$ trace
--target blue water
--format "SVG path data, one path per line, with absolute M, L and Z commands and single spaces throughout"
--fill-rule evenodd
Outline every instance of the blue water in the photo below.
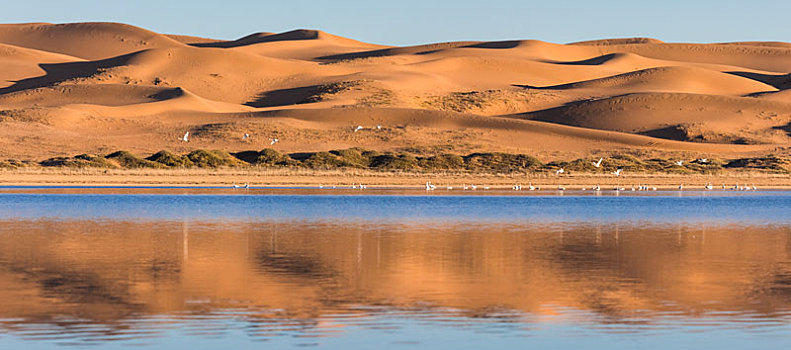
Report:
M 606 195 L 568 193 L 564 196 L 492 195 L 439 195 L 407 192 L 403 195 L 337 193 L 303 195 L 297 190 L 269 193 L 171 189 L 117 193 L 82 188 L 72 193 L 7 189 L 0 194 L 0 349 L 134 348 L 181 349 L 275 349 L 298 348 L 345 349 L 779 349 L 791 347 L 791 192 L 775 191 L 741 193 L 720 191 Z
M 395 222 L 406 220 L 475 222 L 488 221 L 603 221 L 698 222 L 791 224 L 791 195 L 786 192 L 753 192 L 748 194 L 724 192 L 689 192 L 682 195 L 676 192 L 647 195 L 600 196 L 586 195 L 546 196 L 517 196 L 347 195 L 267 195 L 143 194 L 116 195 L 106 194 L 0 194 L 0 219 L 21 218 L 73 218 L 152 219 L 156 220 L 171 219 L 298 220 L 357 220 Z

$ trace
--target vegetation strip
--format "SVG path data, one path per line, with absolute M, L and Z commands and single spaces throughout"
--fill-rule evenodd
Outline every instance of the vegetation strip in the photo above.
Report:
M 0 168 L 47 167 L 127 169 L 207 168 L 242 167 L 277 168 L 342 169 L 363 169 L 385 171 L 402 171 L 419 172 L 450 171 L 474 173 L 556 172 L 562 168 L 564 172 L 597 173 L 617 172 L 621 168 L 625 172 L 644 173 L 701 174 L 713 174 L 732 169 L 746 169 L 785 174 L 791 173 L 791 159 L 773 155 L 754 158 L 724 159 L 667 159 L 661 158 L 641 159 L 628 155 L 614 155 L 603 159 L 598 168 L 596 164 L 598 159 L 584 158 L 568 161 L 556 161 L 545 163 L 530 155 L 502 153 L 475 153 L 464 155 L 445 153 L 433 155 L 418 155 L 407 152 L 381 152 L 356 148 L 324 152 L 282 153 L 269 148 L 259 151 L 246 151 L 231 153 L 219 150 L 195 150 L 189 153 L 180 155 L 167 151 L 160 151 L 144 159 L 127 151 L 117 151 L 104 156 L 85 154 L 69 157 L 56 157 L 39 162 L 14 160 L 0 161 Z

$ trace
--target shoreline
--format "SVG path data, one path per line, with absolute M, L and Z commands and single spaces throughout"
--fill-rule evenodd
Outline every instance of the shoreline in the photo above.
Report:
M 188 187 L 196 188 L 223 187 L 232 188 L 233 184 L 242 185 L 248 183 L 255 188 L 270 187 L 297 187 L 316 188 L 323 186 L 350 187 L 354 184 L 364 184 L 370 188 L 408 189 L 423 188 L 428 181 L 445 191 L 447 185 L 461 190 L 463 185 L 475 184 L 481 189 L 485 186 L 499 190 L 510 190 L 515 185 L 521 185 L 525 191 L 531 185 L 549 190 L 562 186 L 571 189 L 588 188 L 597 184 L 604 190 L 610 190 L 614 187 L 622 187 L 630 190 L 632 186 L 644 185 L 664 189 L 675 189 L 682 184 L 690 189 L 701 189 L 710 182 L 715 189 L 730 188 L 737 184 L 744 186 L 755 186 L 761 189 L 791 189 L 791 175 L 753 172 L 729 172 L 711 175 L 646 174 L 638 173 L 619 176 L 587 173 L 554 175 L 544 173 L 508 174 L 424 173 L 381 172 L 361 170 L 342 170 L 274 169 L 270 170 L 206 169 L 155 170 L 149 169 L 58 169 L 25 168 L 0 171 L 0 186 L 66 186 L 89 187 Z

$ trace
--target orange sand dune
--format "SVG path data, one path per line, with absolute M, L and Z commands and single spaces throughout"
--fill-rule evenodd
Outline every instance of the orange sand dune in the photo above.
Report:
M 184 151 L 199 148 L 217 148 L 231 151 L 269 147 L 270 137 L 282 140 L 274 147 L 287 152 L 314 151 L 345 147 L 362 147 L 386 150 L 413 148 L 442 151 L 504 151 L 536 154 L 546 160 L 628 150 L 655 153 L 684 151 L 722 156 L 789 152 L 791 140 L 791 44 L 776 42 L 739 42 L 715 44 L 666 43 L 648 38 L 607 39 L 565 44 L 526 40 L 488 42 L 465 41 L 398 47 L 366 43 L 315 30 L 297 30 L 281 33 L 260 32 L 229 41 L 183 35 L 166 35 L 119 23 L 36 24 L 0 24 L 0 157 L 34 159 L 88 152 L 97 153 L 125 149 L 141 153 L 163 150 Z M 178 140 L 186 130 L 193 134 L 189 144 Z M 362 132 L 352 132 L 358 124 L 367 128 Z M 245 132 L 253 136 L 242 142 Z
M 154 47 L 174 47 L 183 46 L 183 44 L 164 35 L 155 33 L 144 29 L 124 24 L 114 23 L 85 23 L 51 24 L 35 23 L 31 24 L 6 24 L 0 25 L 0 42 L 30 48 L 65 54 L 86 59 L 96 59 L 107 58 Z

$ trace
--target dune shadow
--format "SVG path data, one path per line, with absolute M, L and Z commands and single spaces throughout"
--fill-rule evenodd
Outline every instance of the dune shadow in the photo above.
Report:
M 772 129 L 784 131 L 789 135 L 787 136 L 791 136 L 791 123 L 788 123 L 788 124 L 781 126 L 776 126 Z
M 564 62 L 560 61 L 549 61 L 545 63 L 548 63 L 563 65 L 587 65 L 591 66 L 596 65 L 601 65 L 610 61 L 616 57 L 616 54 L 608 54 L 599 56 L 583 60 L 575 61 L 568 61 Z
M 791 88 L 791 74 L 782 74 L 776 75 L 756 73 L 750 72 L 731 71 L 723 73 L 730 74 L 750 79 L 761 82 L 768 85 L 772 86 L 780 90 L 785 90 Z
M 313 85 L 311 86 L 283 89 L 264 92 L 258 95 L 255 100 L 244 103 L 245 105 L 257 108 L 285 106 L 311 103 L 320 101 L 319 95 L 324 91 L 323 85 Z
M 340 54 L 317 57 L 317 59 L 331 61 L 358 59 L 408 54 L 419 55 L 425 55 L 439 52 L 443 50 L 461 48 L 503 49 L 507 49 L 514 48 L 520 45 L 522 41 L 479 42 L 478 42 L 448 42 L 406 47 L 399 47 Z
M 692 141 L 689 136 L 687 130 L 683 126 L 679 125 L 671 125 L 669 126 L 640 132 L 640 134 L 647 136 L 664 139 L 670 140 L 681 141 Z
M 510 49 L 518 47 L 522 42 L 518 40 L 511 40 L 509 41 L 485 42 L 468 45 L 461 47 L 468 48 L 473 48 L 494 49 Z
M 129 54 L 97 61 L 60 63 L 50 64 L 39 64 L 39 67 L 45 71 L 46 75 L 14 81 L 14 84 L 0 89 L 0 95 L 26 90 L 50 86 L 66 81 L 76 79 L 90 77 L 100 73 L 105 69 L 125 64 L 137 52 Z
M 196 43 L 190 44 L 190 46 L 208 48 L 229 48 L 245 46 L 261 43 L 284 41 L 315 40 L 319 38 L 321 32 L 314 30 L 299 29 L 287 32 L 274 34 L 262 33 L 257 33 L 246 36 L 236 40 L 205 43 Z

